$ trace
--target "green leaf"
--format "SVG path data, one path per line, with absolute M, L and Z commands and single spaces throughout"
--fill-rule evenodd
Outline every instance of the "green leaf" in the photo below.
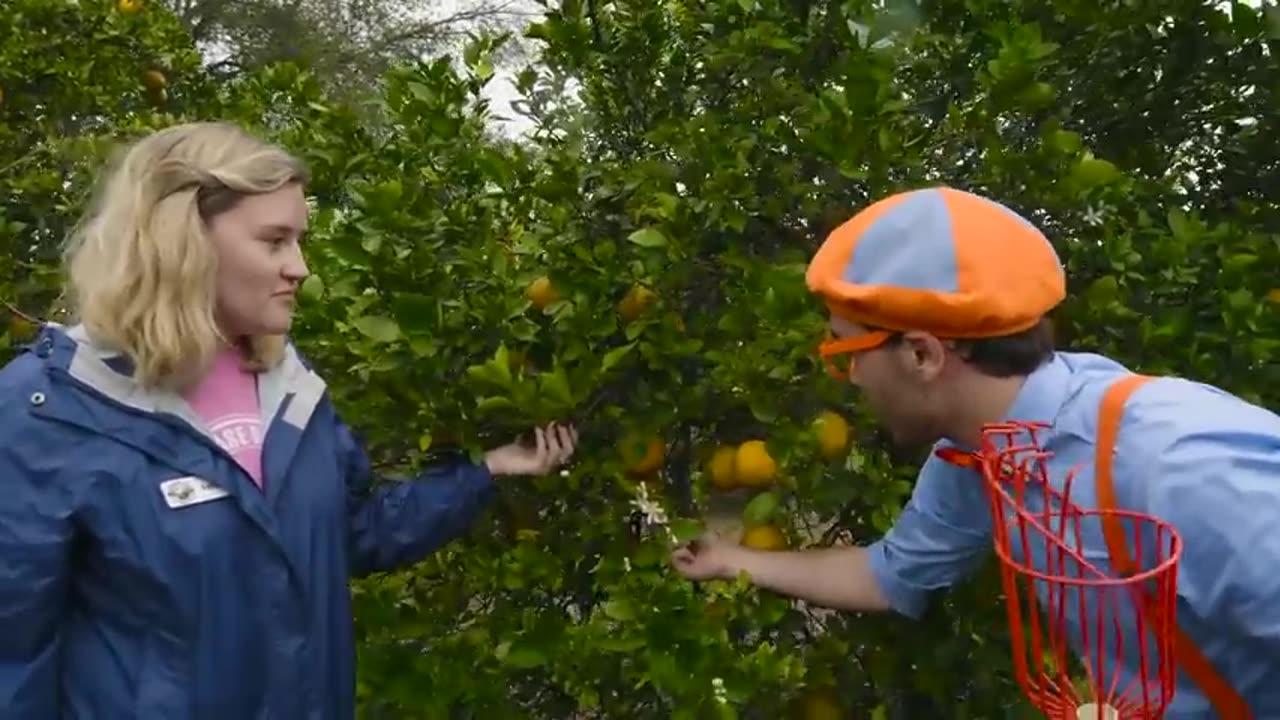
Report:
M 384 343 L 389 343 L 399 339 L 401 335 L 399 326 L 394 320 L 386 316 L 374 315 L 366 315 L 355 320 L 353 324 L 363 335 L 377 342 Z
M 1238 288 L 1226 294 L 1228 307 L 1234 310 L 1239 311 L 1252 308 L 1255 304 L 1254 295 L 1251 291 L 1245 288 Z
M 362 246 L 362 237 L 349 232 L 345 232 L 331 238 L 325 243 L 325 247 L 347 265 L 356 268 L 365 268 L 369 266 L 370 256 Z
M 429 103 L 435 101 L 435 92 L 425 84 L 418 82 L 410 82 L 408 87 L 415 98 L 421 101 Z
M 636 609 L 634 603 L 629 599 L 620 597 L 616 597 L 603 603 L 601 608 L 605 615 L 614 620 L 622 622 L 628 622 L 636 619 Z
M 540 374 L 539 385 L 541 392 L 554 402 L 560 409 L 566 409 L 574 405 L 574 400 L 563 367 L 557 366 L 552 372 Z
M 505 386 L 509 385 L 514 380 L 511 370 L 511 363 L 509 351 L 504 342 L 497 347 L 494 355 L 487 364 L 496 377 L 500 378 L 500 382 Z
M 324 294 L 324 281 L 317 275 L 309 275 L 301 284 L 299 288 L 299 295 L 305 299 L 313 301 L 321 299 Z
M 405 292 L 394 294 L 392 304 L 394 317 L 404 331 L 411 333 L 428 331 L 434 327 L 437 311 L 438 300 L 427 295 L 416 293 Z
M 1073 180 L 1079 185 L 1087 189 L 1107 184 L 1113 182 L 1120 177 L 1120 172 L 1114 164 L 1107 160 L 1090 156 L 1086 156 L 1079 161 L 1072 173 Z
M 1095 280 L 1086 291 L 1085 296 L 1090 303 L 1097 306 L 1102 306 L 1117 299 L 1119 295 L 1119 289 L 1116 277 L 1112 275 L 1105 275 Z
M 524 30 L 524 37 L 529 39 L 546 40 L 550 39 L 550 33 L 547 22 L 533 23 Z
M 1189 225 L 1185 212 L 1179 208 L 1171 208 L 1167 214 L 1167 223 L 1174 237 L 1185 241 L 1188 237 Z
M 1251 253 L 1238 253 L 1228 256 L 1223 263 L 1224 269 L 1231 272 L 1243 271 L 1258 261 L 1259 257 L 1255 254 Z
M 512 642 L 502 642 L 495 650 L 495 655 L 505 663 L 519 669 L 531 669 L 545 664 L 548 658 L 544 650 L 523 642 L 513 646 Z
M 651 227 L 647 227 L 632 232 L 627 238 L 629 242 L 642 247 L 651 248 L 665 247 L 668 243 L 667 237 L 658 229 Z
M 1056 148 L 1065 153 L 1075 153 L 1079 151 L 1083 145 L 1081 137 L 1079 133 L 1063 130 L 1055 130 L 1051 136 L 1051 141 Z
M 676 518 L 671 521 L 669 526 L 676 541 L 680 543 L 685 543 L 698 538 L 706 532 L 705 524 L 700 520 L 688 518 Z
M 648 645 L 643 637 L 639 636 L 608 634 L 601 638 L 597 641 L 598 647 L 608 652 L 617 653 L 629 653 L 640 649 Z
M 749 399 L 749 407 L 754 418 L 763 423 L 769 424 L 775 421 L 778 417 L 778 413 L 775 405 L 764 397 L 754 396 Z
M 476 406 L 479 411 L 485 412 L 489 412 L 497 410 L 512 410 L 517 407 L 510 398 L 502 396 L 489 396 L 484 397 L 477 401 Z
M 504 362 L 498 362 L 490 360 L 480 364 L 469 366 L 466 370 L 467 377 L 478 382 L 506 390 L 510 390 L 514 381 L 509 365 Z
M 606 372 L 615 366 L 629 353 L 635 348 L 636 344 L 633 342 L 608 351 L 604 356 L 601 365 L 601 372 Z
M 749 525 L 762 524 L 770 519 L 780 506 L 780 500 L 777 494 L 771 491 L 766 491 L 758 494 L 748 503 L 743 512 L 743 519 Z

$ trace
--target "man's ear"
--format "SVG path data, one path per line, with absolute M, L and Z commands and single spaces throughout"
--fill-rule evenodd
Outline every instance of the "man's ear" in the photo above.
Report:
M 901 346 L 910 372 L 922 380 L 931 380 L 941 375 L 946 364 L 949 349 L 946 343 L 932 334 L 916 331 L 903 332 Z

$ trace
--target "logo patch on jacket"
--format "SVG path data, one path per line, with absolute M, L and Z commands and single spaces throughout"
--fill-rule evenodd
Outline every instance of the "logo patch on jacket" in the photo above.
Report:
M 168 480 L 160 484 L 160 489 L 168 507 L 175 509 L 227 497 L 230 493 L 226 490 L 203 479 L 192 476 L 187 476 Z

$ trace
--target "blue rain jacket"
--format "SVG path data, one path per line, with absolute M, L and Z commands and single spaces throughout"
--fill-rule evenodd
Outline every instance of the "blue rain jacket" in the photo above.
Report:
M 371 485 L 370 464 L 331 405 L 324 382 L 290 349 L 283 365 L 261 376 L 260 397 L 267 425 L 263 452 L 265 491 L 218 447 L 182 399 L 141 391 L 125 373 L 124 361 L 91 348 L 81 329 L 50 326 L 0 373 L 0 718 L 6 720 L 113 719 L 216 720 L 345 720 L 355 716 L 354 646 L 348 578 L 413 563 L 463 532 L 493 494 L 493 482 L 486 468 L 461 462 L 434 467 L 416 481 Z

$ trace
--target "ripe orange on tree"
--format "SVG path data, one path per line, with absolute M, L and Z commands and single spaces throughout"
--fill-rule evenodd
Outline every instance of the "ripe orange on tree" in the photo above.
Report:
M 737 484 L 746 487 L 763 487 L 769 485 L 775 478 L 777 474 L 777 462 L 770 454 L 765 441 L 756 439 L 743 442 L 736 451 L 734 466 L 734 474 Z

